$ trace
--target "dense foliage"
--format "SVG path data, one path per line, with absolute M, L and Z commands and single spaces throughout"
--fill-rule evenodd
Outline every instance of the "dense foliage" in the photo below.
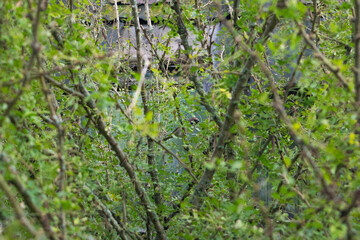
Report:
M 360 234 L 359 188 L 360 124 L 360 1 L 233 0 L 225 1 L 134 1 L 115 5 L 113 1 L 1 0 L 0 7 L 0 239 L 289 239 L 356 239 Z M 134 31 L 134 36 L 127 41 L 118 39 L 122 25 Z M 169 30 L 161 36 L 156 36 L 152 28 Z M 129 53 L 122 49 L 121 42 L 134 50 Z M 110 31 L 114 31 L 115 40 L 109 41 Z M 146 20 L 139 21 L 138 13 L 144 14 Z M 145 54 L 145 41 L 151 48 Z

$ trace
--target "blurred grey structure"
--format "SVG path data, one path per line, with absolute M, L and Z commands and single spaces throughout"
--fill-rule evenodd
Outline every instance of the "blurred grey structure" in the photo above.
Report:
M 151 17 L 150 21 L 152 25 L 149 25 L 146 13 L 145 0 L 138 1 L 139 19 L 142 28 L 141 37 L 141 52 L 143 56 L 149 59 L 154 58 L 161 58 L 167 65 L 173 65 L 177 63 L 181 63 L 186 59 L 184 53 L 180 50 L 183 49 L 179 35 L 169 35 L 170 27 L 165 24 L 169 16 L 168 12 L 170 7 L 168 0 L 149 0 L 149 13 Z M 116 14 L 113 0 L 109 1 L 103 9 L 106 26 L 106 38 L 102 44 L 107 44 L 115 50 L 120 49 L 122 55 L 135 65 L 136 59 L 136 50 L 135 27 L 131 22 L 131 6 L 128 0 L 118 0 L 119 29 L 117 29 Z M 202 41 L 197 36 L 198 29 L 194 21 L 194 27 L 193 31 L 189 32 L 189 44 L 194 47 L 192 55 L 197 55 L 201 57 L 201 51 L 205 48 L 210 46 L 213 53 L 217 52 L 213 43 L 220 43 L 217 39 L 220 28 L 218 24 L 211 24 L 215 14 L 211 4 L 202 8 L 201 11 L 205 11 L 209 16 L 209 25 L 203 26 Z M 118 30 L 120 37 L 118 39 Z

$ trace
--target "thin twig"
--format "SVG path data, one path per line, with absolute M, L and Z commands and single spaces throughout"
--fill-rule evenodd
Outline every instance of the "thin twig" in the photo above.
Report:
M 137 88 L 132 99 L 131 103 L 126 111 L 128 115 L 131 115 L 131 112 L 134 107 L 135 107 L 142 90 L 144 83 L 146 79 L 145 76 L 149 66 L 150 62 L 145 58 L 144 59 L 144 66 L 141 71 L 140 80 L 139 80 Z
M 300 23 L 296 22 L 297 25 L 304 39 L 308 45 L 312 48 L 314 52 L 314 56 L 320 60 L 326 67 L 329 71 L 333 73 L 336 78 L 340 81 L 340 83 L 348 89 L 350 90 L 349 86 L 345 78 L 341 73 L 339 67 L 335 66 L 327 59 L 325 55 L 324 56 L 315 44 L 311 39 L 309 35 L 306 32 L 304 28 Z
M 95 103 L 92 99 L 88 99 L 86 102 L 82 102 L 82 104 L 88 113 L 95 125 L 100 134 L 104 136 L 111 148 L 115 154 L 119 161 L 121 166 L 125 169 L 133 184 L 136 192 L 140 199 L 142 204 L 145 209 L 147 214 L 151 220 L 156 230 L 159 239 L 166 240 L 166 234 L 152 203 L 151 202 L 148 195 L 142 186 L 136 175 L 136 173 L 133 167 L 130 163 L 127 156 L 114 137 L 111 133 L 106 130 L 106 126 L 104 121 L 101 115 L 98 111 Z M 83 95 L 88 96 L 90 95 L 84 85 L 80 81 L 79 87 Z
M 201 103 L 212 116 L 212 117 L 218 126 L 220 128 L 221 128 L 223 124 L 221 118 L 218 116 L 216 108 L 215 108 L 209 104 L 206 98 L 206 95 L 201 82 L 199 80 L 195 72 L 190 75 L 190 80 L 194 83 L 195 87 L 196 90 L 200 97 Z M 174 4 L 173 8 L 175 11 L 177 15 L 178 33 L 180 36 L 182 45 L 187 53 L 186 55 L 188 60 L 189 59 L 189 55 L 192 51 L 192 47 L 189 44 L 188 33 L 182 16 L 182 12 L 180 4 L 180 1 L 175 1 Z
M 100 209 L 106 217 L 107 219 L 113 227 L 123 240 L 128 240 L 130 236 L 131 239 L 141 239 L 137 234 L 129 231 L 126 226 L 124 222 L 123 224 L 122 221 L 117 221 L 113 215 L 113 214 L 100 199 L 88 186 L 85 186 L 84 189 L 87 194 L 93 196 L 93 201 L 98 205 Z
M 37 207 L 32 198 L 28 190 L 21 181 L 15 166 L 14 166 L 10 164 L 10 160 L 3 151 L 0 154 L 0 162 L 3 161 L 7 166 L 7 170 L 11 173 L 12 177 L 11 182 L 15 187 L 24 200 L 24 201 L 26 205 L 35 216 L 38 222 L 39 222 L 43 229 L 46 235 L 49 239 L 54 240 L 58 239 L 53 231 L 51 226 L 50 225 L 50 221 L 49 216 L 52 216 L 51 215 L 43 213 L 40 208 Z
M 36 236 L 36 230 L 35 228 L 26 217 L 16 198 L 11 192 L 10 187 L 6 182 L 2 175 L 0 173 L 0 188 L 2 189 L 9 200 L 14 210 L 16 218 L 18 219 L 21 224 L 25 226 L 25 228 L 29 231 L 31 235 Z
M 196 177 L 192 172 L 190 167 L 189 167 L 175 154 L 160 142 L 153 138 L 148 135 L 146 136 L 149 137 L 156 143 L 161 147 L 169 154 L 172 156 L 181 164 L 194 180 L 195 182 L 199 182 L 198 181 Z M 129 123 L 133 124 L 134 125 L 135 123 L 131 118 L 130 116 L 125 113 L 126 112 L 122 110 L 122 108 L 119 103 L 116 103 L 119 108 L 127 119 L 128 119 Z M 115 91 L 119 96 L 119 94 L 115 88 L 112 89 Z
M 296 187 L 292 186 L 291 185 L 287 177 L 285 177 L 287 176 L 283 174 L 280 176 L 282 176 L 286 184 L 289 185 L 292 190 L 297 193 L 299 197 L 303 200 L 308 207 L 311 207 L 310 203 L 308 201 L 305 197 Z
M 212 168 L 207 168 L 202 176 L 200 181 L 197 185 L 193 194 L 191 197 L 190 202 L 195 208 L 199 209 L 203 203 L 203 199 L 206 191 L 209 187 L 216 170 L 215 165 L 216 160 L 222 157 L 225 147 L 226 142 L 229 138 L 231 134 L 230 130 L 234 123 L 234 115 L 238 110 L 239 98 L 251 75 L 251 71 L 255 64 L 254 58 L 254 54 L 246 44 L 242 43 L 239 36 L 230 23 L 222 16 L 221 11 L 221 7 L 218 3 L 218 16 L 220 20 L 227 28 L 231 34 L 242 48 L 246 48 L 247 52 L 250 53 L 242 69 L 242 73 L 236 83 L 232 90 L 232 94 L 230 102 L 226 112 L 225 120 L 221 128 L 220 134 L 214 151 L 211 157 L 210 162 L 215 166 Z M 267 20 L 264 24 L 263 28 L 264 28 L 263 34 L 259 40 L 264 41 L 263 43 L 268 39 L 268 35 L 273 31 L 278 21 L 275 15 L 272 14 Z
M 54 105 L 53 101 L 56 101 L 55 96 L 50 96 L 50 90 L 47 86 L 44 76 L 41 76 L 40 80 L 42 88 L 44 95 L 49 107 L 51 115 L 50 116 L 51 120 L 51 124 L 55 126 L 58 132 L 57 147 L 57 157 L 59 161 L 59 177 L 58 190 L 60 194 L 65 190 L 66 172 L 66 165 L 64 155 L 65 130 L 61 123 L 62 123 L 61 116 L 57 114 Z M 61 230 L 62 234 L 61 239 L 66 239 L 66 218 L 64 210 L 61 207 L 60 216 L 60 222 Z

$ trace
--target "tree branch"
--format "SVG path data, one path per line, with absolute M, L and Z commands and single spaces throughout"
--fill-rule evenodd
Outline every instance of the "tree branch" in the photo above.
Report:
M 0 173 L 0 188 L 2 189 L 9 200 L 14 210 L 16 218 L 18 219 L 21 224 L 25 226 L 25 228 L 29 231 L 31 235 L 36 236 L 36 230 L 34 227 L 26 217 L 25 214 L 18 203 L 16 198 L 11 192 L 10 187 L 6 182 L 2 175 Z
M 228 30 L 235 39 L 235 41 L 241 45 L 241 47 L 245 48 L 250 55 L 246 61 L 242 69 L 240 76 L 232 90 L 232 96 L 226 114 L 225 120 L 222 126 L 220 134 L 214 151 L 211 157 L 211 162 L 215 165 L 215 161 L 223 155 L 225 147 L 225 144 L 230 135 L 231 135 L 230 130 L 234 123 L 234 114 L 238 108 L 239 98 L 251 75 L 251 70 L 256 62 L 253 59 L 255 53 L 252 52 L 246 44 L 242 43 L 239 36 L 235 31 L 231 24 L 223 17 L 220 10 L 220 6 L 218 4 L 218 16 L 220 20 L 226 26 Z M 197 210 L 201 207 L 206 190 L 209 188 L 214 174 L 216 170 L 215 167 L 211 169 L 207 168 L 204 173 L 199 183 L 195 188 L 193 195 L 191 197 L 190 202 Z M 278 20 L 274 14 L 264 23 L 264 30 L 262 36 L 258 41 L 262 40 L 265 42 L 269 35 L 274 29 L 278 21 Z
M 49 239 L 54 240 L 58 239 L 52 229 L 50 225 L 50 221 L 47 214 L 45 214 L 37 207 L 33 201 L 29 192 L 21 181 L 16 170 L 15 166 L 11 165 L 10 166 L 10 161 L 8 157 L 6 156 L 4 152 L 0 152 L 0 161 L 3 161 L 7 166 L 8 171 L 12 174 L 12 178 L 11 182 L 15 187 L 24 200 L 25 203 L 31 211 L 35 214 L 36 218 L 41 225 L 46 235 Z
M 339 67 L 334 66 L 321 52 L 315 44 L 311 39 L 309 35 L 306 32 L 304 28 L 300 23 L 296 22 L 296 23 L 298 26 L 299 30 L 307 44 L 311 47 L 314 52 L 315 57 L 319 59 L 326 67 L 329 71 L 331 71 L 334 75 L 340 82 L 340 83 L 348 89 L 350 90 L 349 86 L 346 80 L 342 74 L 341 73 Z
M 125 169 L 133 184 L 136 192 L 141 201 L 141 203 L 145 209 L 147 214 L 152 222 L 156 230 L 159 239 L 166 240 L 166 235 L 163 227 L 159 220 L 159 218 L 146 192 L 137 178 L 136 174 L 133 167 L 128 160 L 128 159 L 124 152 L 119 145 L 116 140 L 111 133 L 107 132 L 105 124 L 101 115 L 97 110 L 95 102 L 91 99 L 90 99 L 83 103 L 84 108 L 88 107 L 91 111 L 90 113 L 93 118 L 95 126 L 98 130 L 101 135 L 103 135 L 109 144 L 119 161 L 121 166 Z M 80 90 L 84 96 L 89 96 L 88 92 L 84 85 L 80 81 Z
M 203 88 L 202 84 L 198 79 L 196 73 L 191 73 L 190 78 L 190 80 L 194 83 L 196 91 L 197 91 L 200 96 L 201 103 L 212 116 L 217 125 L 221 128 L 223 124 L 221 120 L 221 119 L 216 112 L 218 111 L 208 103 L 205 96 L 205 92 Z M 187 30 L 182 17 L 181 7 L 179 1 L 174 1 L 174 5 L 173 8 L 175 11 L 177 15 L 178 33 L 180 36 L 182 44 L 183 45 L 186 52 L 186 55 L 189 60 L 189 56 L 188 54 L 192 52 L 192 47 L 189 45 L 188 34 Z

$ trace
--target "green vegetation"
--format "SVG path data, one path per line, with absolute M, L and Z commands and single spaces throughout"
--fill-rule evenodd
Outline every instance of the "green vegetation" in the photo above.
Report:
M 0 239 L 358 239 L 360 235 L 360 135 L 360 1 L 339 0 L 309 1 L 284 0 L 174 1 L 126 1 L 116 5 L 111 1 L 0 0 Z

